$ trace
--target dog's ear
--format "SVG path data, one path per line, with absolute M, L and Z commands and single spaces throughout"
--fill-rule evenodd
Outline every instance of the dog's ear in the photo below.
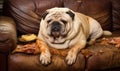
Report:
M 65 13 L 68 13 L 66 14 L 70 14 L 69 15 L 72 19 L 73 21 L 74 19 L 75 14 L 73 12 L 69 11 Z
M 46 10 L 42 15 L 43 20 L 44 20 L 48 13 Z

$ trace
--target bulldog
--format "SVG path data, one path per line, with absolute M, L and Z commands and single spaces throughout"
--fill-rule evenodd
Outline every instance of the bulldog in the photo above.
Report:
M 85 48 L 85 47 L 87 43 L 88 37 L 90 40 L 89 39 L 88 44 L 93 44 L 97 38 L 101 37 L 104 34 L 111 35 L 111 32 L 107 31 L 103 31 L 100 24 L 94 19 L 81 13 L 75 12 L 68 8 L 60 8 L 57 7 L 46 10 L 46 11 L 42 16 L 42 18 L 40 24 L 38 36 L 37 40 L 37 44 L 39 48 L 41 53 L 40 58 L 41 63 L 47 65 L 45 64 L 49 64 L 51 61 L 51 54 L 49 48 L 62 49 L 70 49 L 66 57 L 67 64 L 70 65 L 74 64 L 76 60 L 77 56 L 77 55 L 81 50 L 81 49 Z

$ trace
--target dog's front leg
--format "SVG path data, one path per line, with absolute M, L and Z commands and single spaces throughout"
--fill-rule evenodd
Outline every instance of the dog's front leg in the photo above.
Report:
M 51 61 L 51 55 L 49 49 L 49 48 L 46 43 L 39 39 L 37 39 L 36 42 L 38 47 L 39 47 L 41 55 L 40 56 L 40 60 L 42 64 L 46 65 L 50 63 Z
M 77 56 L 77 55 L 80 51 L 80 50 L 84 48 L 86 44 L 86 41 L 85 40 L 81 40 L 81 41 L 77 43 L 77 44 L 72 47 L 68 53 L 67 57 L 66 58 L 68 66 L 69 65 L 73 65 L 71 64 L 75 63 Z

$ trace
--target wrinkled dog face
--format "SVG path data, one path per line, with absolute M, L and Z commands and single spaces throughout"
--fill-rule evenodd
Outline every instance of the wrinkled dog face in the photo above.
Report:
M 53 43 L 64 43 L 66 39 L 65 39 L 68 35 L 69 32 L 72 27 L 72 22 L 74 19 L 74 13 L 67 8 L 62 8 L 64 9 L 60 8 L 62 9 L 54 8 L 52 9 L 50 9 L 45 12 L 42 17 L 42 18 L 44 22 L 44 30 L 46 30 L 46 32 L 45 32 L 47 36 L 50 36 L 48 37 L 47 37 L 50 42 Z

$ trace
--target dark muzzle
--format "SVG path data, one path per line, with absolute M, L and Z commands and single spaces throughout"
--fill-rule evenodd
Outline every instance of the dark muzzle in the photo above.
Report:
M 59 22 L 55 21 L 52 23 L 51 30 L 51 35 L 54 37 L 59 37 L 60 35 L 61 28 L 61 24 Z

